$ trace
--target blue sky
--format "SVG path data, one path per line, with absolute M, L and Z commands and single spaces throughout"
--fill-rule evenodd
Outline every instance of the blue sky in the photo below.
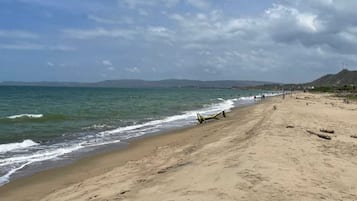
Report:
M 344 63 L 349 69 L 356 69 L 357 63 L 357 0 L 315 0 L 308 1 L 296 0 L 219 0 L 85 0 L 0 0 L 0 81 L 74 81 L 89 82 L 112 79 L 140 79 L 155 80 L 171 78 L 209 80 L 227 79 L 242 80 L 262 80 L 294 83 L 309 81 L 327 73 L 338 73 Z

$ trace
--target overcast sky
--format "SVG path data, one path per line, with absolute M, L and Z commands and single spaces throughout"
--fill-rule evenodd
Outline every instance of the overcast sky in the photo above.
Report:
M 0 0 L 0 81 L 95 81 L 113 79 L 140 79 L 155 80 L 171 78 L 209 80 L 231 79 L 238 80 L 260 80 L 293 83 L 309 81 L 328 73 L 335 73 L 341 70 L 344 64 L 349 69 L 357 69 L 357 0 L 201 0 L 42 0 Z

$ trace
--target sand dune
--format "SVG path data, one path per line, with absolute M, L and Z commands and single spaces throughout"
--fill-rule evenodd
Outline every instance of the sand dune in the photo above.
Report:
M 196 127 L 145 139 L 132 143 L 128 150 L 111 152 L 85 159 L 64 168 L 59 168 L 34 175 L 28 178 L 15 181 L 0 188 L 0 200 L 46 200 L 50 201 L 85 200 L 133 200 L 154 201 L 163 200 L 167 201 L 200 200 L 208 201 L 229 200 L 357 200 L 357 139 L 349 137 L 357 134 L 357 104 L 346 104 L 340 99 L 328 95 L 299 93 L 291 96 L 271 98 L 253 106 L 237 109 L 230 113 L 226 119 L 196 126 Z M 334 130 L 330 141 L 308 133 L 307 130 L 319 133 L 321 128 Z

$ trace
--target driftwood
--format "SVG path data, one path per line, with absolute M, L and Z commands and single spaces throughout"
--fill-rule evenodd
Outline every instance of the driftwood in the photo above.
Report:
M 321 132 L 328 133 L 332 133 L 330 134 L 334 133 L 334 130 L 330 129 L 320 129 Z
M 357 138 L 357 135 L 352 135 L 349 137 L 353 138 Z
M 190 160 L 189 162 L 181 163 L 170 166 L 162 169 L 157 172 L 157 174 L 161 174 L 165 173 L 170 170 L 173 169 L 174 169 L 184 166 L 188 165 L 192 163 Z
M 209 120 L 214 119 L 218 120 L 220 118 L 217 118 L 221 115 L 224 117 L 226 117 L 226 115 L 224 111 L 221 111 L 223 112 L 217 113 L 217 114 L 205 117 L 204 117 L 198 113 L 197 114 L 197 121 L 201 124 L 205 121 Z
M 295 127 L 291 125 L 287 125 L 286 128 L 293 128 Z
M 315 135 L 319 137 L 327 140 L 331 140 L 331 137 L 325 134 L 323 134 L 317 133 L 309 130 L 305 130 L 310 134 Z

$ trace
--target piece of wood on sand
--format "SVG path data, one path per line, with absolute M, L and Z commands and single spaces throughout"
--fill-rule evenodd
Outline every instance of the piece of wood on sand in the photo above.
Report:
M 226 117 L 226 115 L 224 111 L 221 111 L 223 112 L 217 113 L 217 114 L 205 117 L 204 117 L 198 113 L 197 114 L 197 121 L 201 124 L 205 121 L 209 120 L 214 119 L 218 120 L 220 118 L 217 118 L 221 115 L 224 117 Z
M 330 134 L 334 133 L 334 130 L 330 129 L 326 129 L 322 128 L 321 130 L 320 128 L 320 132 L 328 133 L 332 133 Z
M 309 130 L 305 130 L 310 134 L 315 135 L 323 139 L 330 140 L 331 140 L 331 137 L 325 134 L 323 134 L 317 133 Z
M 352 135 L 349 137 L 353 138 L 357 138 L 357 135 Z

